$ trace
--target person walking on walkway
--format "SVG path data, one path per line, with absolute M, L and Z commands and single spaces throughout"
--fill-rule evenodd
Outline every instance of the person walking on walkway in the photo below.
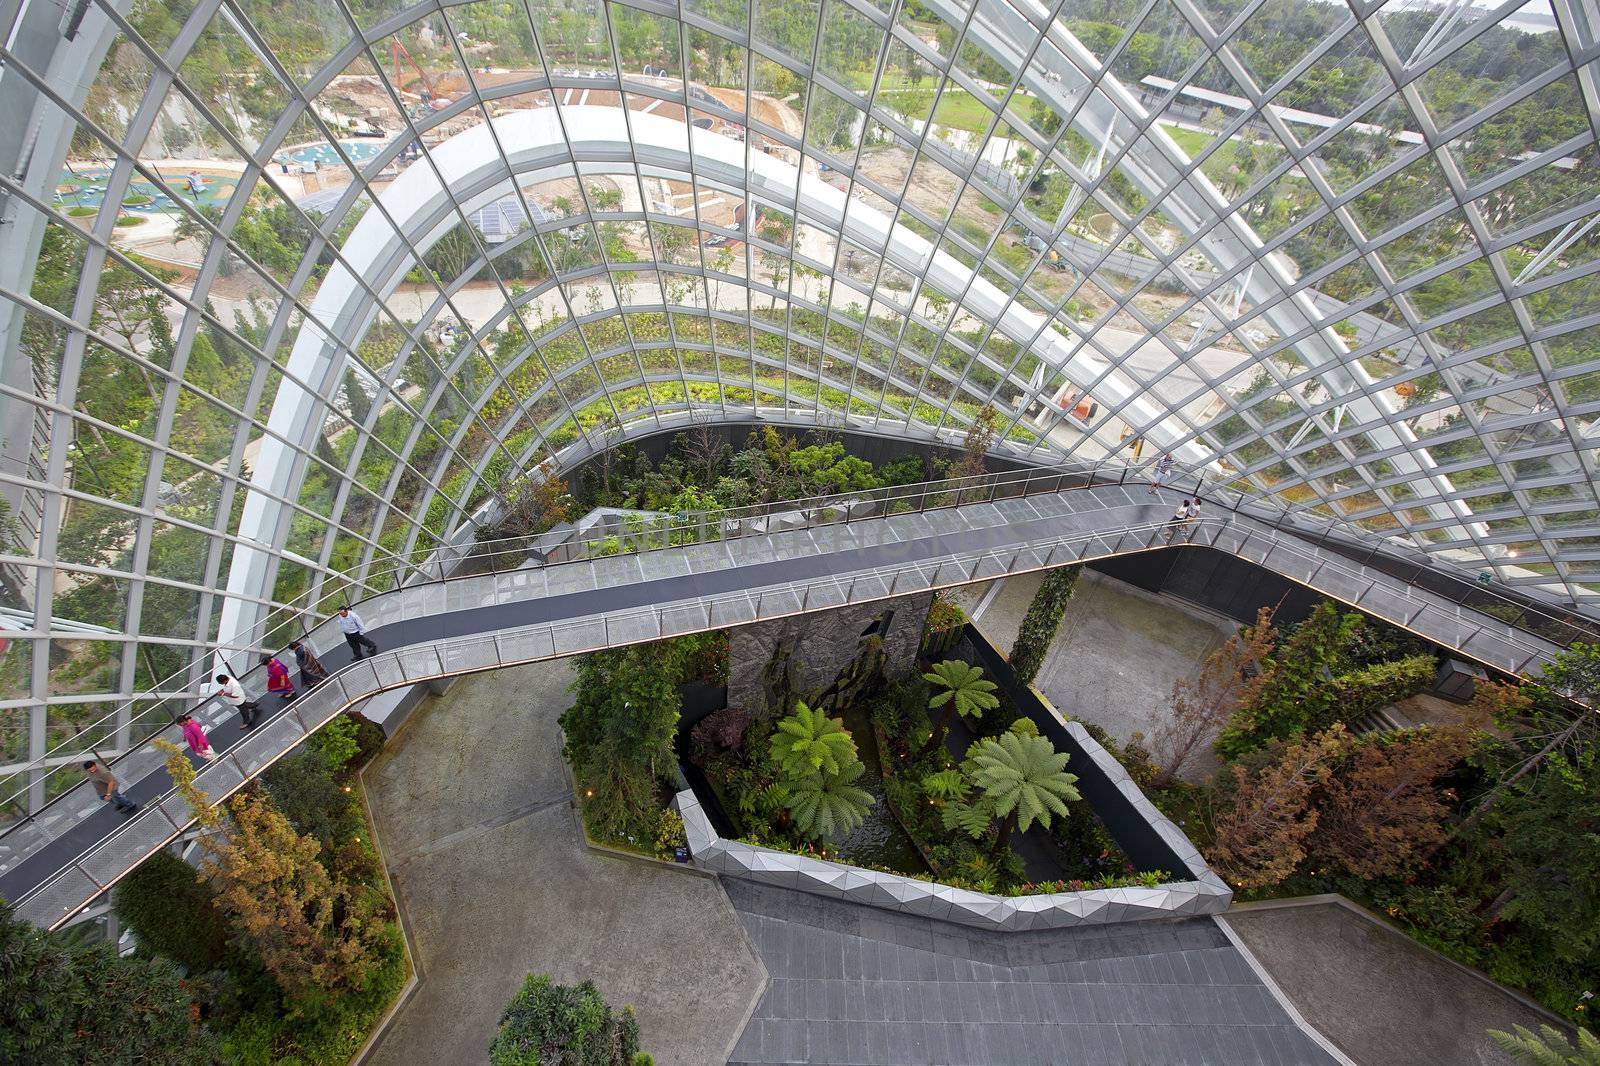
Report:
M 178 717 L 184 739 L 191 751 L 205 760 L 211 762 L 217 756 L 211 747 L 207 734 L 201 724 L 190 715 L 184 714 Z
M 309 690 L 328 677 L 328 671 L 312 651 L 302 641 L 294 640 L 289 642 L 289 648 L 294 654 L 300 677 L 300 684 L 303 689 Z
M 228 705 L 238 709 L 243 729 L 248 730 L 254 727 L 260 712 L 259 704 L 248 698 L 241 684 L 226 674 L 219 673 L 215 679 L 219 687 L 218 695 Z
M 1185 503 L 1184 525 L 1186 529 L 1186 537 L 1192 539 L 1194 528 L 1200 516 L 1200 499 L 1197 497 Z
M 295 698 L 297 693 L 286 666 L 274 655 L 264 655 L 261 660 L 267 671 L 267 688 L 269 693 L 277 693 L 285 703 Z
M 90 760 L 83 764 L 82 769 L 103 801 L 113 803 L 120 813 L 131 814 L 139 810 L 139 805 L 126 797 L 119 789 L 117 779 L 108 768 L 100 766 L 96 761 Z
M 1152 476 L 1152 481 L 1147 494 L 1156 495 L 1158 490 L 1164 486 L 1172 471 L 1175 466 L 1175 460 L 1169 451 L 1163 455 L 1155 464 Z
M 367 657 L 377 653 L 378 647 L 365 633 L 365 627 L 361 617 L 347 605 L 338 610 L 338 624 L 351 650 L 354 661 L 364 657 L 363 648 Z
M 1167 542 L 1170 543 L 1178 528 L 1186 522 L 1188 518 L 1189 499 L 1185 498 L 1178 504 L 1174 513 L 1166 522 Z

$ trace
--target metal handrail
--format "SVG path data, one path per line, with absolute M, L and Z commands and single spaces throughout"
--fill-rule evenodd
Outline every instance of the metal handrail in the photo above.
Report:
M 877 590 L 867 600 L 964 584 L 979 579 L 985 561 L 1007 559 L 1000 571 L 1009 573 L 1026 552 L 1032 556 L 1025 570 L 1046 569 L 1104 555 L 1120 555 L 1129 536 L 1135 536 L 1134 551 L 1154 548 L 1181 544 L 1217 545 L 1223 532 L 1238 527 L 1243 535 L 1237 547 L 1224 549 L 1238 555 L 1255 537 L 1266 541 L 1269 551 L 1280 549 L 1318 564 L 1308 581 L 1327 569 L 1370 582 L 1365 592 L 1393 577 L 1318 556 L 1316 546 L 1282 537 L 1277 529 L 1260 530 L 1238 525 L 1236 517 L 1206 517 L 1175 527 L 1169 520 L 1073 534 L 1038 544 L 992 549 L 967 558 L 915 563 L 850 575 L 848 588 L 840 576 L 791 583 L 771 589 L 703 597 L 687 603 L 651 606 L 629 612 L 629 617 L 654 614 L 655 629 L 636 639 L 653 640 L 809 611 L 813 590 L 831 585 L 839 599 L 814 609 L 829 609 L 853 602 L 858 584 L 866 579 L 876 583 Z M 576 654 L 612 645 L 612 622 L 608 614 L 435 643 L 435 650 L 442 651 L 452 644 L 495 647 L 495 662 L 454 663 L 463 669 L 446 669 L 442 657 L 440 677 Z M 340 668 L 324 683 L 288 709 L 307 736 L 345 709 L 386 689 L 428 680 L 433 675 L 407 674 L 401 652 L 414 661 L 418 645 L 408 645 Z M 19 908 L 75 871 L 102 892 L 107 886 L 84 869 L 86 859 L 114 845 L 140 821 L 136 819 L 86 848 L 42 883 L 19 894 Z M 279 752 L 248 773 L 238 762 L 239 749 L 253 740 L 253 736 L 243 738 L 222 753 L 242 779 L 210 800 L 219 802 L 285 753 Z M 506 662 L 499 649 L 503 643 L 514 644 L 541 633 L 547 635 L 549 652 Z M 1546 655 L 1544 650 L 1522 642 L 1508 623 L 1493 636 L 1532 653 L 1524 666 Z M 158 811 L 173 827 L 173 834 L 161 838 L 156 847 L 183 829 L 163 805 L 177 790 L 170 789 L 144 806 Z M 564 649 L 558 635 L 597 627 L 602 634 L 599 644 L 578 642 Z M 1057 552 L 1065 546 L 1094 541 L 1104 541 L 1110 550 L 1093 554 L 1087 550 L 1056 562 Z M 336 691 L 339 695 L 327 713 L 309 725 L 304 713 L 321 697 Z M 376 687 L 352 693 L 343 682 L 357 670 L 370 670 Z M 687 626 L 668 629 L 668 614 L 693 611 L 694 617 Z M 788 597 L 781 610 L 769 616 L 762 611 L 768 595 Z M 738 604 L 738 617 L 718 620 L 718 606 Z M 917 588 L 899 591 L 901 578 L 914 572 L 920 580 Z M 1428 612 L 1443 609 L 1424 600 L 1410 620 L 1414 622 Z M 1469 643 L 1489 627 L 1481 623 L 1461 644 Z M 954 580 L 941 580 L 946 566 L 957 570 Z M 1209 544 L 1196 539 L 1197 530 L 1210 531 Z M 1165 530 L 1166 543 L 1158 545 L 1155 539 Z M 1446 616 L 1460 622 L 1460 613 Z
M 848 493 L 835 493 L 769 503 L 665 515 L 665 521 L 642 521 L 631 530 L 577 538 L 569 532 L 553 532 L 426 549 L 431 558 L 416 562 L 404 560 L 376 573 L 368 573 L 350 584 L 378 595 L 395 590 L 378 587 L 394 574 L 406 573 L 429 585 L 451 579 L 455 567 L 488 561 L 490 573 L 500 573 L 503 560 L 511 560 L 515 569 L 537 556 L 542 566 L 583 561 L 600 554 L 637 553 L 725 539 L 730 530 L 735 537 L 750 535 L 746 525 L 758 519 L 795 512 L 806 513 L 808 528 L 882 517 L 914 509 L 918 511 L 1110 484 L 1125 484 L 1134 464 L 1121 460 L 1103 460 L 1087 466 L 1037 468 L 937 480 Z M 118 733 L 159 713 L 174 694 L 153 695 L 167 682 L 196 668 L 194 662 L 137 696 L 10 772 L 22 776 L 42 769 L 46 779 L 72 766 L 64 751 L 91 755 L 112 765 L 135 748 L 125 749 L 104 760 L 89 735 L 99 733 L 126 708 L 145 702 L 154 704 L 116 725 Z M 332 615 L 313 616 L 309 625 L 294 604 L 316 593 L 319 600 L 337 596 L 348 602 L 348 588 L 329 593 L 319 586 L 274 609 L 275 615 L 291 609 L 292 617 L 262 620 L 257 626 L 285 627 L 307 633 L 324 623 Z M 1263 520 L 1242 507 L 1245 502 L 1266 503 L 1229 488 L 1233 501 L 1218 491 L 1204 492 L 1202 477 L 1191 494 L 1226 507 L 1232 512 Z M 1492 589 L 1471 588 L 1454 602 L 1464 606 L 1469 593 L 1503 602 L 1524 618 L 1537 611 Z M 11 806 L 36 787 L 33 780 L 0 799 L 0 808 Z M 1308 532 L 1281 521 L 1291 512 L 1280 507 L 1280 521 L 1271 524 L 1302 539 Z M 1577 625 L 1545 614 L 1544 621 L 1582 634 Z M 1420 564 L 1411 579 L 1391 576 L 1420 588 L 1417 577 L 1428 568 Z M 23 816 L 23 823 L 50 807 L 59 796 Z M 1101 470 L 1108 466 L 1117 472 L 1116 482 L 1101 479 Z M 237 676 L 246 680 L 259 673 L 259 667 L 249 667 Z M 1382 545 L 1373 545 L 1367 562 L 1377 558 Z M 564 550 L 569 557 L 550 560 L 551 553 Z M 166 709 L 167 725 L 176 719 L 175 713 Z M 1575 638 L 1546 640 L 1569 645 Z M 1331 526 L 1318 543 L 1326 544 Z M 202 704 L 213 697 L 196 695 Z M 871 505 L 870 511 L 862 514 L 861 505 Z
M 915 572 L 928 580 L 928 588 L 941 588 L 974 580 L 963 571 L 956 581 L 939 582 L 940 571 L 951 565 L 950 560 L 931 564 L 932 577 L 928 577 L 930 564 L 913 562 L 889 569 L 850 576 L 848 586 L 838 577 L 819 578 L 807 583 L 804 594 L 798 593 L 799 582 L 755 593 L 740 592 L 698 598 L 690 602 L 633 609 L 630 614 L 650 613 L 656 617 L 656 634 L 671 635 L 721 628 L 733 623 L 729 619 L 717 620 L 718 610 L 733 605 L 749 609 L 752 622 L 760 617 L 760 607 L 768 596 L 786 595 L 800 603 L 798 613 L 825 607 L 810 607 L 813 588 L 830 586 L 841 593 L 838 604 L 829 603 L 826 607 L 841 606 L 852 601 L 855 590 L 865 576 L 888 586 L 888 594 L 893 595 L 901 577 Z M 1106 531 L 1082 532 L 1058 538 L 1045 544 L 1021 548 L 991 549 L 972 557 L 972 574 L 988 559 L 1009 558 L 1014 561 L 1023 551 L 1048 549 L 1045 565 L 1065 565 L 1075 560 L 1063 559 L 1060 564 L 1051 563 L 1056 551 L 1065 545 L 1098 540 L 1117 543 L 1110 554 L 1115 554 L 1127 536 L 1145 532 L 1158 533 L 1172 528 L 1168 522 L 1157 522 Z M 553 634 L 599 628 L 604 635 L 600 643 L 559 651 L 561 657 L 611 646 L 611 620 L 604 615 L 502 631 L 499 635 L 504 636 L 547 630 L 552 634 L 552 649 L 560 648 Z M 351 696 L 342 681 L 354 670 L 373 669 L 374 657 L 350 663 L 335 671 L 306 696 L 335 691 Z M 286 706 L 307 733 L 314 732 L 345 707 L 368 698 L 375 693 L 365 691 L 347 700 L 336 710 L 308 729 L 303 714 L 313 701 L 303 698 Z M 707 623 L 699 629 L 688 629 L 667 634 L 666 614 L 690 610 L 703 614 Z M 111 836 L 80 852 L 71 865 L 114 841 L 128 827 L 120 827 Z M 160 807 L 177 792 L 170 788 L 157 797 L 145 801 L 140 805 L 149 808 Z M 218 751 L 219 759 L 229 758 L 256 734 L 241 737 L 232 747 Z M 15 902 L 19 907 L 51 882 L 47 882 L 19 895 Z M 497 634 L 480 634 L 458 640 L 494 640 Z M 0 837 L 7 836 L 28 823 L 24 822 L 0 831 Z M 394 649 L 380 657 L 392 656 L 403 650 L 415 651 L 417 645 L 409 645 L 404 649 Z M 239 770 L 246 780 L 256 775 Z M 403 683 L 416 683 L 426 678 L 417 678 Z M 226 796 L 213 796 L 214 803 Z M 64 793 L 57 801 L 72 793 Z
M 1329 519 L 1297 509 L 1273 496 L 1248 494 L 1230 486 L 1218 486 L 1205 492 L 1198 483 L 1193 494 L 1319 546 L 1365 550 L 1364 565 L 1374 565 L 1380 557 L 1413 570 L 1409 578 L 1389 571 L 1394 578 L 1422 588 L 1421 576 L 1429 573 L 1461 590 L 1452 600 L 1463 607 L 1470 600 L 1492 600 L 1517 613 L 1517 620 L 1495 614 L 1507 623 L 1566 647 L 1580 640 L 1600 641 L 1600 623 L 1575 609 L 1556 614 L 1556 605 L 1541 605 L 1534 596 L 1508 594 L 1496 586 L 1483 584 L 1478 574 L 1449 558 L 1432 554 L 1424 561 L 1405 560 L 1394 553 L 1402 545 L 1358 527 L 1346 519 Z M 1348 541 L 1342 545 L 1332 541 L 1336 530 L 1344 534 Z M 1559 627 L 1564 635 L 1557 637 L 1548 632 L 1550 627 Z M 1447 595 L 1431 588 L 1434 595 Z M 1255 508 L 1268 513 L 1254 513 Z
M 624 554 L 724 539 L 721 534 L 732 525 L 796 511 L 840 511 L 808 525 L 844 523 L 883 515 L 856 513 L 860 504 L 878 504 L 889 514 L 896 503 L 917 499 L 919 510 L 994 500 L 999 489 L 1021 484 L 1022 490 L 1005 498 L 1096 486 L 1104 466 L 1118 471 L 1117 484 L 1125 481 L 1132 463 L 1103 460 L 1088 466 L 1040 468 L 935 480 L 899 486 L 695 512 L 682 512 L 685 521 L 645 524 L 643 528 L 627 530 L 618 545 Z M 422 550 L 427 555 L 419 561 L 395 554 L 396 563 L 349 581 L 350 586 L 330 592 L 317 586 L 280 605 L 269 605 L 271 614 L 246 631 L 246 637 L 288 628 L 305 635 L 332 615 L 317 616 L 311 600 L 338 599 L 348 603 L 350 588 L 363 588 L 378 596 L 390 590 L 380 585 L 397 573 L 415 575 L 428 584 L 451 579 L 444 560 L 434 558 L 459 552 L 448 565 L 489 562 L 490 573 L 500 573 L 503 559 L 522 566 L 530 556 L 545 556 L 544 566 L 583 561 L 620 538 L 614 534 L 574 538 L 569 531 L 486 540 L 455 548 L 447 545 Z M 114 749 L 106 760 L 95 740 L 112 729 L 121 733 L 166 711 L 166 726 L 177 719 L 164 705 L 174 699 L 196 699 L 199 706 L 214 696 L 165 690 L 176 678 L 187 678 L 204 659 L 182 667 L 50 747 L 40 755 L 10 769 L 7 776 L 26 775 L 44 769 L 46 778 L 71 766 L 71 755 L 91 755 L 109 766 L 133 749 Z M 13 805 L 36 786 L 31 780 L 0 800 L 0 810 Z M 268 648 L 264 641 L 234 645 L 208 654 L 243 651 L 248 655 Z M 259 674 L 260 666 L 247 666 L 244 671 L 229 671 L 242 682 Z M 23 813 L 24 822 L 55 802 L 54 796 L 37 811 Z M 565 548 L 571 558 L 548 560 L 549 555 Z M 123 720 L 123 712 L 140 704 L 151 704 Z M 973 500 L 972 492 L 987 491 L 986 501 Z M 1061 484 L 1067 478 L 1084 480 L 1082 484 Z M 697 537 L 692 541 L 680 539 L 690 533 Z M 304 616 L 314 615 L 308 626 Z

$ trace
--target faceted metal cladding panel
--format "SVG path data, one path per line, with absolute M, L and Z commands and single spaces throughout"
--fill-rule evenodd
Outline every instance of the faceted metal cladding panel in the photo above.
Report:
M 718 837 L 693 789 L 679 792 L 673 803 L 683 819 L 688 846 L 696 865 L 723 875 L 739 877 L 871 906 L 974 926 L 1007 931 L 1020 931 L 1224 912 L 1230 906 L 1233 891 L 1210 869 L 1191 841 L 1142 794 L 1121 765 L 1076 722 L 1066 722 L 1067 728 L 1088 756 L 1180 858 L 1191 879 L 1150 888 L 1138 887 L 1016 897 L 1002 897 L 759 847 Z

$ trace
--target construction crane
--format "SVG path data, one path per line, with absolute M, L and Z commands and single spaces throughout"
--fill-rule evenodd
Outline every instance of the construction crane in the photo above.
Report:
M 424 107 L 438 110 L 448 105 L 449 99 L 438 96 L 431 78 L 396 36 L 391 41 L 391 54 L 394 71 L 394 79 L 397 89 L 404 89 L 400 60 L 402 55 L 416 72 L 420 81 L 420 96 Z

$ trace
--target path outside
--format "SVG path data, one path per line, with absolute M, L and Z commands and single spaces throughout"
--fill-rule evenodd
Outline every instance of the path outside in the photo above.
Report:
M 643 1030 L 643 1044 L 662 1066 L 721 1063 L 762 987 L 763 974 L 717 881 L 690 872 L 602 855 L 586 850 L 576 825 L 560 760 L 557 718 L 569 704 L 570 664 L 560 661 L 468 677 L 418 710 L 364 777 L 383 849 L 404 913 L 422 981 L 368 1061 L 371 1066 L 483 1062 L 504 1005 L 529 972 L 543 972 L 566 984 L 592 978 L 612 1005 L 633 1004 Z
M 1498 1050 L 1485 1034 L 1489 1028 L 1510 1031 L 1517 1023 L 1536 1030 L 1552 1017 L 1497 986 L 1458 967 L 1392 929 L 1332 902 L 1290 906 L 1251 905 L 1231 910 L 1223 917 L 1299 1011 L 1360 1066 L 1510 1066 L 1512 1060 Z
M 1197 676 L 1205 657 L 1238 628 L 1234 622 L 1170 597 L 1150 593 L 1086 568 L 1079 577 L 1059 630 L 1034 683 L 1059 711 L 1106 729 L 1118 741 L 1125 742 L 1137 731 L 1149 738 L 1171 708 L 1171 688 L 1177 679 Z M 1010 577 L 981 618 L 978 628 L 1004 652 L 1009 653 L 1029 603 L 1044 578 L 1040 573 Z M 1208 746 L 1201 746 L 1184 776 L 1208 777 L 1217 767 Z

